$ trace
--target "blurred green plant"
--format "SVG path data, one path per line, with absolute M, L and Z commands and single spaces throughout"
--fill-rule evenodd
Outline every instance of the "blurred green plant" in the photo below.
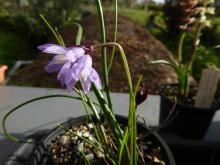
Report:
M 50 37 L 47 29 L 44 25 L 39 15 L 41 13 L 45 15 L 51 23 L 57 27 L 60 27 L 64 25 L 65 21 L 72 19 L 74 20 L 78 17 L 80 12 L 79 3 L 83 2 L 79 0 L 65 0 L 65 4 L 63 1 L 46 0 L 8 0 L 6 1 L 0 0 L 0 34 L 1 33 L 0 40 L 1 38 L 0 45 L 0 62 L 7 64 L 11 66 L 15 60 L 29 60 L 35 57 L 36 46 L 43 42 L 47 41 Z M 12 55 L 16 52 L 16 55 Z M 7 44 L 14 43 L 10 45 Z
M 33 52 L 32 52 L 30 47 L 27 41 L 26 41 L 21 37 L 18 35 L 14 33 L 4 33 L 0 32 L 0 64 L 7 64 L 10 68 L 14 63 L 15 61 L 20 60 L 25 60 L 30 59 L 30 54 L 32 54 L 31 58 L 34 58 Z
M 30 38 L 32 44 L 37 45 L 47 40 L 49 36 L 48 35 L 48 31 L 43 24 L 38 14 L 43 14 L 48 20 L 50 22 L 56 27 L 62 27 L 66 21 L 75 20 L 79 20 L 82 13 L 81 11 L 80 4 L 83 4 L 87 2 L 86 0 L 82 1 L 78 0 L 65 0 L 65 4 L 63 1 L 46 0 L 16 0 L 18 1 L 10 0 L 4 1 L 0 0 L 1 7 L 0 8 L 0 22 L 0 30 L 15 31 L 23 34 L 26 38 Z M 36 44 L 33 42 L 36 41 Z M 34 41 L 31 39 L 35 39 Z
M 152 61 L 151 63 L 154 64 L 164 64 L 169 66 L 174 69 L 178 78 L 178 97 L 183 98 L 187 98 L 189 93 L 189 85 L 190 87 L 189 77 L 192 76 L 193 68 L 193 64 L 195 59 L 198 58 L 198 53 L 197 51 L 200 45 L 200 37 L 202 33 L 202 29 L 205 27 L 209 27 L 211 24 L 211 20 L 207 18 L 210 15 L 214 15 L 215 11 L 214 7 L 212 6 L 213 0 L 205 0 L 201 1 L 193 0 L 182 0 L 176 5 L 179 6 L 180 13 L 177 18 L 178 22 L 178 28 L 181 33 L 179 34 L 179 38 L 177 48 L 176 56 L 171 56 L 171 58 L 172 62 L 161 60 Z M 192 43 L 187 45 L 185 48 L 189 50 L 185 53 L 183 48 L 185 45 L 184 41 L 187 35 L 187 34 L 192 35 L 194 39 L 193 39 Z M 195 32 L 192 34 L 193 30 Z

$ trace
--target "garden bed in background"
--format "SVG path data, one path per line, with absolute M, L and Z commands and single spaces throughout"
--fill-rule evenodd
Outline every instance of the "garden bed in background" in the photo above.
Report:
M 133 80 L 137 80 L 137 76 L 143 74 L 143 84 L 146 84 L 150 90 L 150 94 L 156 94 L 159 92 L 157 90 L 160 84 L 167 83 L 175 83 L 177 79 L 173 70 L 166 66 L 159 66 L 149 65 L 148 62 L 153 60 L 162 59 L 169 60 L 170 53 L 162 43 L 156 39 L 144 28 L 138 25 L 128 18 L 120 15 L 119 20 L 119 25 L 117 41 L 119 43 L 124 47 L 127 57 Z M 56 74 L 48 74 L 44 71 L 44 67 L 48 61 L 52 57 L 44 54 L 40 54 L 34 63 L 19 70 L 18 70 L 14 76 L 10 77 L 9 85 L 33 86 L 38 87 L 50 87 L 61 88 L 60 83 L 56 79 Z M 119 53 L 116 49 L 116 54 L 114 59 L 109 78 L 111 90 L 115 92 L 127 92 L 127 82 L 121 71 L 123 69 L 121 64 L 121 60 L 119 56 Z M 85 36 L 82 41 L 89 41 L 92 43 L 99 43 L 99 26 L 95 15 L 91 15 L 84 18 L 81 23 L 84 29 Z M 108 42 L 113 40 L 114 24 L 114 18 L 112 17 L 113 13 L 108 13 L 105 18 L 106 18 L 107 36 L 112 36 L 111 38 L 107 38 Z M 69 26 L 62 29 L 62 35 L 65 41 L 74 41 L 74 34 L 75 29 Z M 101 75 L 101 55 L 100 50 L 96 50 L 93 56 L 93 65 Z M 108 49 L 108 54 L 111 54 L 111 49 Z M 70 45 L 74 43 L 66 43 L 66 45 Z

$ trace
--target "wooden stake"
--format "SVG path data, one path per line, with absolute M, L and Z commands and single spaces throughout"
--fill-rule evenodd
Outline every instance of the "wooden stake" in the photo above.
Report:
M 215 69 L 211 68 L 209 69 L 204 69 L 202 73 L 202 76 L 200 81 L 198 90 L 195 103 L 195 107 L 204 108 L 210 108 L 217 88 L 218 83 L 220 76 L 220 69 Z

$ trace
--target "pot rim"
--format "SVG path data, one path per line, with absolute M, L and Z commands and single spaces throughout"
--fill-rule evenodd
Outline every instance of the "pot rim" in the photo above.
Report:
M 167 162 L 168 163 L 170 163 L 167 165 L 176 165 L 175 160 L 171 151 L 164 139 L 156 132 L 155 131 L 151 131 L 150 128 L 143 124 L 142 122 L 138 121 L 137 123 L 139 127 L 142 127 L 139 129 L 146 129 L 152 133 L 148 134 L 155 137 L 155 141 L 162 149 L 163 147 L 162 154 L 165 156 L 163 156 Z M 41 140 L 39 144 L 43 146 L 44 147 L 51 139 L 59 134 L 62 134 L 63 129 L 62 129 L 59 127 L 55 127 L 55 128 L 48 132 L 48 134 L 44 136 Z M 66 128 L 68 128 L 74 124 L 77 124 L 85 122 L 86 118 L 86 115 L 82 115 L 75 118 L 70 118 L 63 122 L 62 125 Z M 116 118 L 119 122 L 123 123 L 123 122 L 127 121 L 128 117 L 122 115 L 116 114 Z M 33 151 L 33 154 L 35 150 L 38 150 L 38 146 L 37 145 Z M 93 114 L 92 117 L 94 117 Z
M 212 106 L 208 108 L 197 107 L 190 105 L 185 104 L 181 102 L 178 102 L 177 100 L 177 106 L 181 106 L 187 109 L 194 109 L 194 111 L 206 111 L 204 112 L 210 111 L 214 111 L 214 112 L 218 110 L 220 110 L 220 102 L 219 98 L 216 98 L 216 96 L 212 102 Z M 168 86 L 176 86 L 179 84 L 175 83 L 173 84 L 161 84 L 159 87 L 159 94 L 161 98 L 162 99 L 163 99 L 174 105 L 174 101 L 172 101 L 172 100 L 168 98 L 168 96 L 163 93 L 162 93 L 164 89 Z M 192 85 L 191 85 L 190 87 L 196 87 Z

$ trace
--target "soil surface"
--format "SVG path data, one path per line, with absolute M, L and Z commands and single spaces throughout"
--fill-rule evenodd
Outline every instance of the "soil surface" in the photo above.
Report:
M 167 66 L 161 65 L 149 65 L 149 61 L 162 59 L 170 61 L 169 56 L 171 54 L 162 43 L 153 37 L 145 28 L 138 25 L 128 18 L 120 15 L 118 26 L 119 27 L 118 31 L 117 42 L 121 44 L 126 54 L 132 77 L 134 84 L 137 80 L 139 75 L 143 75 L 142 84 L 147 85 L 149 89 L 149 93 L 154 94 L 158 94 L 158 88 L 160 84 L 169 83 L 176 83 L 177 79 L 175 74 L 173 70 Z M 44 67 L 52 56 L 45 54 L 40 54 L 38 59 L 35 60 L 34 63 L 19 70 L 15 75 L 11 77 L 9 84 L 13 84 L 25 86 L 50 87 L 61 88 L 60 82 L 57 81 L 56 78 L 57 73 L 49 74 L 44 71 Z M 109 79 L 111 91 L 116 92 L 127 92 L 128 90 L 126 78 L 125 78 L 121 60 L 120 55 L 118 50 L 116 50 L 114 59 L 112 67 L 110 71 Z M 81 23 L 84 29 L 83 43 L 91 43 L 95 44 L 100 43 L 99 25 L 97 21 L 97 16 L 91 15 L 84 18 Z M 105 17 L 106 25 L 107 41 L 113 41 L 114 23 L 113 13 L 108 13 Z M 62 31 L 61 35 L 62 35 L 67 46 L 72 44 L 74 40 L 75 29 L 72 27 L 65 27 Z M 102 75 L 101 49 L 96 49 L 93 54 L 93 67 Z M 111 53 L 111 48 L 107 48 L 107 54 L 110 55 Z

